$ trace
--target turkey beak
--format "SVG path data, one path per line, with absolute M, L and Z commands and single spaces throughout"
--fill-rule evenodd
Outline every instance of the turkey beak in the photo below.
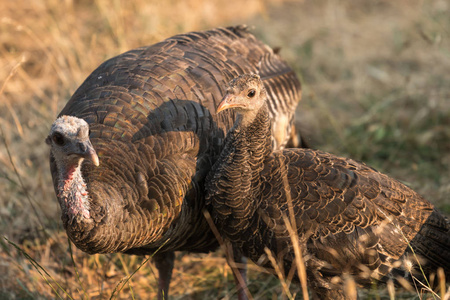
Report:
M 233 103 L 235 99 L 235 96 L 231 94 L 226 94 L 222 100 L 219 104 L 216 110 L 216 114 L 224 110 L 234 107 L 238 106 L 237 104 Z
M 97 154 L 90 141 L 88 139 L 87 141 L 79 143 L 80 155 L 84 158 L 91 161 L 95 166 L 99 166 L 99 159 Z

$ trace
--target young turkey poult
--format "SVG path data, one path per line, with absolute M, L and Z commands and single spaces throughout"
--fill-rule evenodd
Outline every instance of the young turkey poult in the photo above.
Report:
M 290 149 L 275 151 L 271 145 L 271 126 L 266 102 L 267 96 L 265 89 L 258 75 L 246 74 L 234 79 L 230 82 L 225 96 L 218 106 L 217 112 L 229 109 L 237 111 L 237 118 L 233 127 L 227 135 L 224 149 L 208 175 L 205 188 L 208 208 L 219 231 L 238 250 L 258 264 L 268 268 L 273 268 L 266 256 L 265 246 L 271 251 L 288 278 L 293 276 L 291 270 L 295 265 L 295 255 L 285 219 L 294 225 L 303 254 L 309 286 L 320 299 L 346 299 L 341 275 L 350 274 L 358 284 L 368 286 L 372 279 L 383 281 L 400 276 L 410 279 L 410 270 L 418 277 L 416 260 L 411 254 L 409 244 L 421 259 L 421 265 L 426 274 L 436 271 L 438 267 L 444 268 L 446 276 L 450 279 L 450 225 L 432 204 L 403 184 L 363 164 L 350 159 L 338 157 L 328 153 L 306 149 Z

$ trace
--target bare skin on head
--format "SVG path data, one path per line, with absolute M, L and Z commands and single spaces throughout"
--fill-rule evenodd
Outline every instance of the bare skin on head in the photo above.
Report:
M 99 159 L 96 152 L 93 147 L 89 138 L 89 126 L 86 121 L 72 116 L 62 116 L 55 121 L 52 126 L 49 135 L 45 141 L 51 148 L 51 153 L 55 159 L 58 170 L 59 182 L 57 195 L 63 212 L 69 216 L 71 220 L 82 218 L 88 219 L 90 217 L 88 195 L 85 182 L 82 177 L 81 170 L 81 165 L 85 159 L 98 167 Z

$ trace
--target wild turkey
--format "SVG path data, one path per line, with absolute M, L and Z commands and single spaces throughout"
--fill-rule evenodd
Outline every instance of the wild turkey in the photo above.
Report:
M 224 135 L 234 122 L 234 114 L 214 115 L 215 108 L 223 95 L 225 84 L 236 75 L 245 72 L 259 72 L 268 91 L 270 112 L 275 130 L 274 148 L 282 148 L 288 137 L 295 109 L 300 98 L 300 84 L 295 74 L 283 60 L 268 47 L 241 26 L 178 35 L 151 46 L 135 49 L 108 60 L 99 66 L 76 91 L 51 128 L 47 141 L 51 148 L 50 163 L 54 186 L 62 211 L 62 221 L 69 237 L 76 246 L 87 253 L 104 253 L 123 252 L 131 254 L 155 254 L 156 265 L 160 273 L 159 286 L 166 296 L 173 266 L 173 251 L 207 252 L 216 249 L 218 244 L 203 215 L 204 201 L 203 181 L 223 146 Z
M 417 262 L 410 251 L 409 244 L 422 259 L 422 267 L 427 273 L 434 272 L 439 266 L 444 268 L 448 279 L 450 274 L 450 224 L 430 203 L 405 185 L 361 163 L 324 152 L 305 149 L 272 150 L 270 136 L 270 118 L 266 103 L 267 93 L 258 75 L 244 74 L 230 81 L 225 97 L 217 107 L 217 113 L 228 108 L 238 112 L 235 124 L 226 137 L 225 146 L 207 178 L 205 185 L 207 206 L 220 233 L 247 257 L 267 268 L 273 267 L 266 257 L 265 246 L 269 249 L 278 260 L 287 277 L 295 264 L 295 254 L 286 222 L 292 224 L 305 260 L 306 272 L 311 289 L 322 299 L 346 299 L 341 284 L 332 277 L 350 274 L 358 284 L 369 285 L 372 278 L 384 281 L 391 277 L 410 275 L 400 266 L 405 261 Z

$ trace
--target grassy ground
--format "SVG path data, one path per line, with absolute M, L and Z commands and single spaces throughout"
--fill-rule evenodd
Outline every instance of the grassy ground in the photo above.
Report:
M 68 242 L 60 222 L 58 205 L 52 188 L 48 164 L 48 150 L 44 141 L 53 120 L 70 96 L 95 67 L 108 58 L 132 48 L 153 43 L 176 33 L 242 23 L 253 25 L 255 34 L 270 45 L 283 47 L 281 53 L 297 71 L 303 82 L 303 100 L 298 109 L 297 122 L 313 147 L 361 160 L 408 184 L 450 215 L 450 41 L 450 4 L 444 0 L 376 1 L 299 1 L 255 0 L 245 1 L 123 1 L 18 0 L 0 2 L 0 225 L 2 251 L 0 255 L 0 299 L 56 299 L 59 295 L 65 299 L 109 299 L 118 284 L 125 283 L 123 290 L 113 293 L 119 299 L 152 299 L 156 294 L 155 269 L 149 261 L 126 283 L 121 280 L 138 268 L 145 258 L 117 254 L 89 256 L 74 248 L 71 256 Z M 233 299 L 235 294 L 231 272 L 220 252 L 207 255 L 178 254 L 171 292 L 175 299 Z M 276 279 L 250 266 L 250 290 L 255 299 L 279 299 L 283 291 Z M 390 298 L 383 288 L 361 295 L 365 298 Z M 396 291 L 397 300 L 420 296 L 400 289 Z M 7 238 L 26 252 L 34 262 L 2 238 Z M 38 264 L 47 270 L 40 274 L 32 264 Z M 62 286 L 68 294 L 59 289 L 52 279 Z M 298 293 L 298 288 L 292 287 L 292 293 Z

